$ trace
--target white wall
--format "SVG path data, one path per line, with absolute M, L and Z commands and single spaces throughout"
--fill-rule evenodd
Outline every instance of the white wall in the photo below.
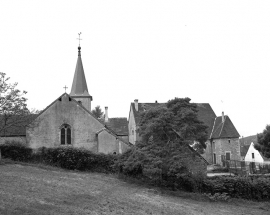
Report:
M 245 161 L 252 162 L 264 162 L 264 161 L 260 153 L 259 152 L 259 151 L 254 148 L 254 143 L 252 142 L 245 157 Z M 254 159 L 252 159 L 252 153 L 254 153 Z

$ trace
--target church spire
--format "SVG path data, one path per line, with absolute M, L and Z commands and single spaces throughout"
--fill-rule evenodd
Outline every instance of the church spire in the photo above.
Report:
M 78 51 L 78 55 L 76 67 L 72 85 L 70 96 L 82 104 L 84 107 L 90 111 L 91 111 L 91 106 L 92 96 L 89 94 L 86 80 L 82 62 L 81 55 L 81 48 L 79 43 Z M 80 37 L 79 40 L 81 40 Z
M 79 45 L 78 50 L 78 57 L 75 72 L 73 80 L 72 88 L 71 89 L 70 96 L 74 97 L 78 96 L 82 96 L 91 97 L 89 93 L 88 94 L 88 89 L 85 77 L 85 75 L 82 62 L 81 55 L 81 48 Z

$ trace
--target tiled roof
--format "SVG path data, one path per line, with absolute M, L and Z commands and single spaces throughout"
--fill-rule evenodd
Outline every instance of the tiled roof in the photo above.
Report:
M 128 123 L 127 118 L 109 118 L 108 122 L 105 122 L 106 126 L 112 130 L 119 136 L 127 136 L 128 134 Z
M 241 157 L 245 157 L 250 146 L 250 145 L 251 144 L 247 145 L 240 144 L 240 151 Z
M 214 112 L 209 103 L 196 103 L 198 111 L 198 117 L 200 121 L 204 122 L 204 124 L 208 126 L 207 132 L 208 130 L 208 135 L 209 137 L 212 130 L 213 124 L 216 117 L 215 113 Z M 156 107 L 160 105 L 165 105 L 165 103 L 138 103 L 138 111 L 136 111 L 134 103 L 131 103 L 131 107 L 133 110 L 135 121 L 135 122 L 138 126 L 140 119 L 140 113 L 141 113 L 145 110 L 147 110 L 153 107 Z
M 5 129 L 0 132 L 0 136 L 6 136 L 4 137 L 15 136 L 25 136 L 26 134 L 26 126 L 33 120 L 34 120 L 37 115 L 38 114 L 31 114 L 23 117 L 13 116 L 9 118 L 7 123 L 10 125 L 14 122 L 14 125 L 11 126 Z M 4 120 L 3 121 L 4 117 L 2 116 L 0 116 L 0 128 L 4 127 L 3 126 Z
M 252 141 L 255 145 L 258 141 L 257 139 L 257 135 L 251 135 L 253 136 L 249 136 L 238 139 L 240 140 L 240 144 L 246 145 L 250 145 Z
M 222 116 L 218 116 L 220 117 L 216 117 L 211 135 L 210 136 L 211 139 L 226 138 L 239 138 L 240 136 L 237 130 L 236 129 L 228 116 L 224 116 L 224 122 L 222 122 Z

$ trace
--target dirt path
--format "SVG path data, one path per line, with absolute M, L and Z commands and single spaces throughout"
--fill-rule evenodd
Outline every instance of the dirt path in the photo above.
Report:
M 202 201 L 198 201 L 181 197 L 176 197 L 164 195 L 153 189 L 149 189 L 124 182 L 112 176 L 101 174 L 70 172 L 57 169 L 48 170 L 35 167 L 16 164 L 7 164 L 5 165 L 0 165 L 0 214 L 37 214 L 41 215 L 46 214 L 127 214 L 186 214 L 191 215 L 195 214 L 220 215 L 228 214 L 232 215 L 245 214 L 245 215 L 252 214 L 270 214 L 269 207 L 264 203 L 245 202 L 239 203 L 227 203 Z

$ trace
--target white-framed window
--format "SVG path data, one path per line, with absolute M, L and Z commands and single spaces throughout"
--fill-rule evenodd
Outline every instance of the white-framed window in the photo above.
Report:
M 60 128 L 60 144 L 63 145 L 70 145 L 71 143 L 71 126 L 67 124 L 63 124 Z

